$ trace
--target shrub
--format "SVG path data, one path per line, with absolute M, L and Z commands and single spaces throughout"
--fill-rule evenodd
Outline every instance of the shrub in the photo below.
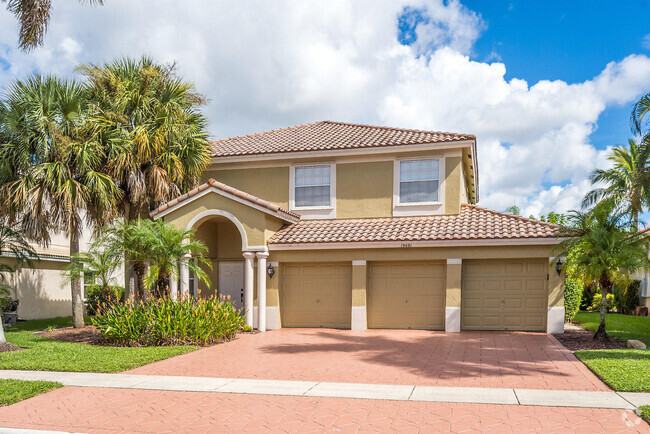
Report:
M 244 319 L 229 301 L 214 296 L 204 299 L 184 299 L 174 301 L 166 297 L 133 303 L 115 303 L 102 307 L 92 321 L 104 338 L 111 343 L 129 346 L 208 345 L 232 339 L 244 324 Z
M 580 310 L 588 310 L 593 303 L 593 297 L 595 292 L 593 288 L 593 285 L 587 285 L 589 286 L 585 286 L 582 294 L 582 298 L 580 306 Z
M 100 285 L 88 285 L 87 290 L 85 295 L 86 299 L 86 311 L 88 315 L 96 315 L 97 312 L 102 305 L 108 305 L 123 300 L 124 292 L 124 288 L 119 286 L 110 286 L 105 289 Z
M 601 293 L 594 294 L 592 304 L 587 310 L 599 312 L 601 307 L 602 295 Z M 610 312 L 614 310 L 615 306 L 615 296 L 609 292 L 607 295 L 607 311 Z
M 615 298 L 615 305 L 618 313 L 629 314 L 633 312 L 639 303 L 639 295 L 638 297 L 641 281 L 635 280 L 626 286 L 614 285 L 613 291 Z
M 580 308 L 583 290 L 583 286 L 579 280 L 567 278 L 565 282 L 564 289 L 565 322 L 571 321 Z

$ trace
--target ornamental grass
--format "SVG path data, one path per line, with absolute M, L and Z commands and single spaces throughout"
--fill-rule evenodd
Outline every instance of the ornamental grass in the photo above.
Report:
M 176 301 L 166 297 L 134 302 L 128 301 L 120 303 L 105 304 L 98 311 L 92 322 L 107 342 L 115 345 L 130 346 L 158 346 L 197 345 L 204 346 L 231 340 L 244 325 L 245 319 L 229 300 L 214 296 L 202 299 L 182 298 Z

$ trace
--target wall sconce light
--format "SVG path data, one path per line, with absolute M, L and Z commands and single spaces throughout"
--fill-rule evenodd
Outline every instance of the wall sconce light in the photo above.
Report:
M 269 264 L 267 268 L 267 273 L 270 279 L 271 278 L 274 276 L 275 272 L 274 268 L 272 264 Z
M 560 274 L 561 276 L 563 263 L 562 261 L 559 257 L 555 265 L 555 269 L 559 277 Z

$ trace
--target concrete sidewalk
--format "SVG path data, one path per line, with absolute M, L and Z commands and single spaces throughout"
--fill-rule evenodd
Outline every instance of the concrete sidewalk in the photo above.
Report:
M 642 405 L 650 405 L 650 393 L 545 390 L 535 389 L 482 388 L 462 387 L 411 386 L 403 385 L 346 383 L 298 381 L 193 377 L 117 374 L 6 370 L 1 370 L 0 378 L 7 379 L 53 381 L 69 386 L 130 389 L 172 391 L 297 396 L 431 402 L 566 407 L 622 409 L 632 410 Z

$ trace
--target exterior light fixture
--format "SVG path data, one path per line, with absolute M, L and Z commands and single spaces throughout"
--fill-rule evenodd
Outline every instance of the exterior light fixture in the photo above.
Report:
M 561 276 L 563 263 L 562 261 L 559 257 L 555 265 L 555 269 L 559 277 L 560 274 Z
M 270 279 L 271 278 L 274 276 L 275 272 L 274 268 L 272 264 L 269 264 L 267 268 L 267 273 Z

